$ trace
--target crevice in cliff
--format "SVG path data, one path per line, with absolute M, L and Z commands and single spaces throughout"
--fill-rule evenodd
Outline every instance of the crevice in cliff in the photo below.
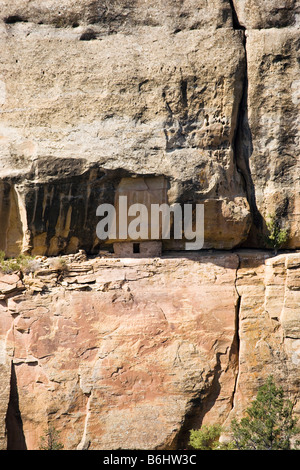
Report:
M 250 164 L 250 158 L 253 152 L 252 135 L 248 119 L 248 68 L 247 45 L 247 33 L 245 27 L 240 22 L 234 6 L 233 0 L 229 0 L 232 12 L 233 29 L 241 31 L 244 50 L 244 55 L 245 59 L 244 66 L 244 74 L 241 99 L 239 104 L 237 116 L 237 123 L 233 143 L 233 147 L 234 159 L 237 170 L 242 178 L 252 218 L 252 223 L 257 227 L 261 227 L 262 223 L 262 217 L 257 207 L 256 200 L 255 189 L 251 173 Z
M 200 429 L 204 419 L 216 405 L 219 399 L 219 404 L 223 400 L 221 392 L 222 383 L 221 376 L 225 373 L 233 374 L 232 387 L 227 409 L 229 414 L 233 408 L 235 403 L 235 397 L 238 384 L 240 365 L 240 338 L 239 334 L 241 303 L 242 298 L 238 288 L 238 280 L 241 261 L 241 257 L 237 254 L 237 264 L 235 271 L 233 282 L 233 286 L 236 294 L 235 307 L 234 328 L 230 350 L 226 349 L 225 353 L 216 352 L 216 360 L 214 368 L 205 379 L 208 386 L 202 388 L 201 392 L 189 402 L 189 408 L 185 416 L 181 427 L 170 448 L 183 449 L 187 448 L 190 435 L 189 433 L 191 429 Z M 225 371 L 221 361 L 221 355 L 228 356 L 228 362 Z M 226 421 L 228 416 L 223 420 Z
M 222 353 L 218 352 L 216 355 L 216 362 L 213 371 L 208 375 L 206 379 L 208 383 L 206 388 L 200 392 L 199 396 L 192 399 L 189 405 L 189 409 L 185 416 L 185 418 L 180 430 L 175 439 L 175 449 L 186 449 L 187 447 L 190 435 L 189 433 L 191 429 L 199 429 L 201 426 L 205 416 L 214 406 L 220 394 L 221 390 L 220 377 L 223 372 L 221 362 L 221 355 L 226 354 L 228 352 Z
M 235 379 L 231 399 L 231 410 L 234 406 L 235 397 L 239 375 L 240 351 L 240 346 L 239 325 L 240 321 L 241 301 L 241 296 L 238 290 L 237 284 L 239 268 L 240 268 L 240 258 L 237 254 L 239 261 L 238 266 L 236 270 L 235 277 L 234 286 L 237 296 L 235 307 L 235 331 L 231 349 L 229 355 L 229 363 L 232 367 L 235 372 Z
M 23 424 L 20 410 L 19 405 L 19 399 L 17 382 L 17 378 L 16 374 L 15 367 L 12 360 L 11 367 L 10 394 L 9 402 L 6 417 L 7 450 L 27 450 L 27 447 L 25 437 L 23 430 Z
M 229 0 L 230 7 L 232 12 L 232 19 L 233 29 L 238 30 L 245 30 L 245 27 L 241 25 L 241 24 L 238 17 L 234 4 L 233 0 Z

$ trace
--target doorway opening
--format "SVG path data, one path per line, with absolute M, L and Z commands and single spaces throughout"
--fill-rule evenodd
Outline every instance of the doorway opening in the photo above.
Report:
M 133 253 L 135 254 L 139 254 L 140 252 L 140 243 L 133 243 Z

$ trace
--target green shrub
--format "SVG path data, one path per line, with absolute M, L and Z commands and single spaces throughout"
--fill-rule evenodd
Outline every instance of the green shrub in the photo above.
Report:
M 231 424 L 234 445 L 237 450 L 291 450 L 291 448 L 298 448 L 299 442 L 295 440 L 292 446 L 292 441 L 300 433 L 300 429 L 296 425 L 297 421 L 293 417 L 293 412 L 294 404 L 289 400 L 284 399 L 282 388 L 277 388 L 271 375 L 267 380 L 266 384 L 260 387 L 256 398 L 251 405 L 246 411 L 246 416 L 239 421 L 233 420 Z
M 40 450 L 63 450 L 64 446 L 63 445 L 59 440 L 60 432 L 56 430 L 52 424 L 49 424 L 47 429 L 46 429 L 44 434 L 41 438 L 39 449 Z
M 189 445 L 195 449 L 202 450 L 299 450 L 300 445 L 300 428 L 298 427 L 296 418 L 294 418 L 293 413 L 295 403 L 289 400 L 284 398 L 283 388 L 277 387 L 272 376 L 270 376 L 264 385 L 259 388 L 256 398 L 246 410 L 245 415 L 240 421 L 234 419 L 231 423 L 231 429 L 226 431 L 227 435 L 231 430 L 231 438 L 230 442 L 224 443 L 219 443 L 220 435 L 225 430 L 219 425 L 203 426 L 198 430 L 194 430 L 190 431 L 190 438 Z
M 215 450 L 220 447 L 219 439 L 222 431 L 221 425 L 215 424 L 213 425 L 204 425 L 198 430 L 190 430 L 190 436 L 189 445 L 195 449 L 202 450 Z
M 27 255 L 21 254 L 16 258 L 8 258 L 6 259 L 4 251 L 0 251 L 0 269 L 4 274 L 8 274 L 13 272 L 25 270 L 33 259 L 33 257 Z
M 268 234 L 266 238 L 266 241 L 267 245 L 274 249 L 275 254 L 277 254 L 278 249 L 286 242 L 288 237 L 288 233 L 287 230 L 281 228 L 281 224 L 275 214 L 272 214 L 267 217 L 266 225 L 268 230 Z

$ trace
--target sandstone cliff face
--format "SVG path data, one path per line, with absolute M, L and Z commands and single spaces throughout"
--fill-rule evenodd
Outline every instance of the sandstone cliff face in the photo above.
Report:
M 240 251 L 236 253 L 203 254 L 152 259 L 98 258 L 80 262 L 69 257 L 68 270 L 63 274 L 51 265 L 51 260 L 45 259 L 36 273 L 25 275 L 21 282 L 15 274 L 0 277 L 1 363 L 1 444 L 3 448 L 18 448 L 37 449 L 48 421 L 55 423 L 66 449 L 160 449 L 175 448 L 186 443 L 187 431 L 206 422 L 228 423 L 233 416 L 240 416 L 268 375 L 272 373 L 289 397 L 295 397 L 299 388 L 300 335 L 299 324 L 299 300 L 300 254 L 289 254 L 272 257 L 266 252 L 257 253 Z
M 1 309 L 2 332 L 6 332 L 3 338 L 3 366 L 6 370 L 2 383 L 6 383 L 6 401 L 8 397 L 12 360 L 16 381 L 25 442 L 28 448 L 35 448 L 48 419 L 55 418 L 56 425 L 63 430 L 63 439 L 68 448 L 140 448 L 172 447 L 183 423 L 186 412 L 200 395 L 209 396 L 212 385 L 224 368 L 224 373 L 218 382 L 223 384 L 219 403 L 215 404 L 221 415 L 226 415 L 231 408 L 231 386 L 235 379 L 234 356 L 236 291 L 234 281 L 238 260 L 236 255 L 226 256 L 207 256 L 188 259 L 184 257 L 161 259 L 103 259 L 71 264 L 67 272 L 58 282 L 57 271 L 44 267 L 34 277 L 24 276 L 23 283 L 29 290 L 4 294 Z M 13 285 L 18 279 L 6 275 L 1 286 Z M 213 292 L 217 281 L 222 292 L 222 300 L 217 300 Z M 14 424 L 8 423 L 8 435 L 15 430 Z M 201 297 L 205 303 L 205 308 L 201 307 Z M 202 283 L 199 295 L 195 295 Z M 189 275 L 189 283 L 184 282 Z
M 256 236 L 251 240 L 252 246 L 259 246 L 262 242 L 257 235 L 263 232 L 264 220 L 268 214 L 275 213 L 284 221 L 289 231 L 289 240 L 286 246 L 292 248 L 299 248 L 299 197 L 300 191 L 299 178 L 300 170 L 299 145 L 299 29 L 295 27 L 278 29 L 274 28 L 266 30 L 250 30 L 247 34 L 248 86 L 248 131 L 251 143 L 245 151 L 246 158 L 249 162 L 251 180 L 248 184 L 254 188 L 252 205 L 254 217 L 256 221 Z
M 233 4 L 240 24 L 247 29 L 258 29 L 281 28 L 299 25 L 300 6 L 298 0 L 263 0 L 259 2 L 251 0 L 233 0 Z
M 0 181 L 2 229 L 0 235 L 0 247 L 10 256 L 21 250 L 31 250 L 35 254 L 54 255 L 83 248 L 91 252 L 99 250 L 99 241 L 95 234 L 95 212 L 98 204 L 111 201 L 122 176 L 165 176 L 169 183 L 169 202 L 205 203 L 205 248 L 229 248 L 243 243 L 247 246 L 262 246 L 266 215 L 275 211 L 285 222 L 290 232 L 287 247 L 299 248 L 299 196 L 298 49 L 299 35 L 297 2 L 236 2 L 217 0 L 210 2 L 188 0 L 179 2 L 136 1 L 108 2 L 87 1 L 81 2 L 49 0 L 45 2 L 1 1 L 1 128 Z
M 272 373 L 290 397 L 295 397 L 299 388 L 299 254 L 291 252 L 274 257 L 263 251 L 267 214 L 275 213 L 290 233 L 284 249 L 300 248 L 299 69 L 299 2 L 295 0 L 171 0 L 74 1 L 70 0 L 0 0 L 0 112 L 0 249 L 12 257 L 21 251 L 50 256 L 69 254 L 67 272 L 47 258 L 41 258 L 33 275 L 0 275 L 0 436 L 2 448 L 37 448 L 47 422 L 55 422 L 67 449 L 176 448 L 186 444 L 187 430 L 204 422 L 228 423 L 233 416 L 240 416 L 268 374 Z M 83 248 L 90 254 L 98 254 L 100 246 L 96 233 L 96 208 L 101 203 L 114 203 L 124 177 L 166 182 L 168 203 L 203 203 L 205 207 L 205 248 L 227 250 L 242 246 L 253 250 L 232 252 L 178 253 L 179 245 L 163 246 L 174 253 L 155 259 L 84 258 L 71 254 Z

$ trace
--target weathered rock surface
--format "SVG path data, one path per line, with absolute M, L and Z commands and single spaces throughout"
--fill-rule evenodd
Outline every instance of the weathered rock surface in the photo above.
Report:
M 245 54 L 241 31 L 233 31 L 230 5 L 221 1 L 200 5 L 194 1 L 176 2 L 175 15 L 173 2 L 167 3 L 139 2 L 55 2 L 2 2 L 1 40 L 3 45 L 1 84 L 2 112 L 1 129 L 2 143 L 0 156 L 4 206 L 2 212 L 5 229 L 0 241 L 2 248 L 11 256 L 19 249 L 33 249 L 35 254 L 51 255 L 83 248 L 89 251 L 99 249 L 99 240 L 95 237 L 96 207 L 103 202 L 110 202 L 122 175 L 164 176 L 169 182 L 169 202 L 203 202 L 206 206 L 206 247 L 229 248 L 246 239 L 250 226 L 250 213 L 242 178 L 234 162 L 233 144 L 245 71 Z M 14 235 L 10 233 L 11 219 L 16 217 L 15 213 L 19 214 Z M 82 37 L 88 28 L 93 28 L 94 36 Z
M 249 193 L 253 187 L 252 212 L 254 216 L 255 224 L 251 233 L 249 246 L 262 246 L 265 227 L 265 220 L 269 214 L 276 213 L 278 218 L 283 221 L 289 232 L 289 240 L 286 246 L 292 248 L 296 248 L 300 246 L 299 199 L 300 190 L 299 125 L 299 41 L 300 37 L 298 28 L 287 28 L 277 29 L 273 28 L 266 30 L 251 30 L 247 32 L 248 94 L 248 123 L 244 122 L 251 144 L 244 151 L 244 160 L 248 160 L 250 169 L 248 181 Z
M 0 248 L 11 256 L 22 250 L 32 250 L 34 254 L 52 255 L 75 252 L 79 247 L 93 253 L 100 249 L 96 233 L 95 208 L 102 202 L 111 202 L 121 178 L 125 176 L 164 176 L 169 184 L 169 202 L 205 203 L 205 248 L 228 249 L 240 245 L 260 247 L 264 246 L 265 218 L 274 210 L 290 231 L 286 247 L 299 248 L 299 112 L 298 85 L 299 3 L 293 0 L 237 1 L 216 0 L 209 2 L 191 0 L 166 2 L 132 0 L 100 2 L 96 1 L 4 1 L 0 2 L 1 11 L 0 40 L 2 45 L 0 87 L 1 123 L 0 178 L 0 209 L 1 217 Z
M 47 258 L 37 273 L 25 275 L 22 282 L 27 291 L 20 293 L 6 289 L 6 285 L 17 287 L 19 281 L 16 275 L 1 277 L 1 288 L 5 299 L 0 301 L 1 341 L 1 447 L 6 448 L 5 419 L 7 409 L 7 437 L 10 445 L 36 449 L 48 421 L 54 422 L 66 449 L 84 448 L 97 449 L 140 449 L 175 448 L 184 442 L 188 430 L 205 422 L 227 422 L 232 416 L 241 414 L 268 374 L 272 373 L 288 394 L 294 398 L 299 387 L 300 328 L 299 323 L 299 294 L 300 254 L 289 254 L 272 257 L 266 252 L 239 252 L 230 254 L 218 253 L 148 259 L 96 258 L 92 260 L 68 262 L 68 270 L 64 272 L 50 265 Z M 13 411 L 21 413 L 19 423 L 13 422 Z M 12 399 L 18 395 L 18 403 Z
M 263 259 L 265 254 L 250 253 L 240 256 L 240 265 L 237 273 L 236 288 L 240 297 L 239 304 L 239 369 L 236 392 L 234 397 L 233 408 L 226 423 L 235 416 L 241 417 L 242 413 L 256 394 L 259 386 L 263 384 L 269 375 L 273 375 L 278 385 L 283 387 L 287 398 L 296 399 L 296 405 L 295 410 L 299 416 L 300 408 L 299 400 L 297 401 L 300 383 L 299 372 L 300 349 L 299 322 L 300 291 L 299 286 L 300 264 L 300 254 L 285 254 Z
M 38 24 L 50 24 L 60 28 L 69 26 L 74 27 L 89 25 L 100 28 L 105 34 L 119 32 L 132 32 L 131 28 L 139 26 L 166 26 L 172 30 L 183 29 L 197 29 L 208 26 L 221 27 L 225 25 L 232 26 L 231 8 L 229 2 L 218 0 L 214 0 L 208 4 L 205 0 L 168 0 L 163 2 L 155 0 L 110 0 L 106 1 L 84 0 L 78 2 L 74 0 L 44 0 L 41 4 L 40 0 L 14 0 L 10 1 L 1 0 L 1 17 L 9 24 L 20 22 L 32 22 Z
M 174 448 L 186 444 L 187 430 L 204 422 L 229 422 L 232 416 L 240 416 L 269 372 L 293 398 L 299 387 L 299 253 L 288 253 L 272 258 L 269 252 L 176 253 L 181 244 L 163 245 L 163 250 L 174 249 L 174 256 L 151 259 L 86 258 L 80 249 L 96 255 L 103 248 L 96 235 L 96 208 L 103 202 L 113 204 L 124 180 L 151 181 L 151 197 L 158 181 L 163 181 L 169 203 L 203 203 L 205 207 L 205 248 L 228 250 L 237 247 L 264 248 L 267 216 L 273 212 L 288 230 L 287 249 L 300 249 L 299 66 L 299 0 L 166 0 L 79 1 L 69 0 L 0 0 L 0 250 L 13 257 L 21 251 L 43 256 L 78 253 L 69 259 L 67 272 L 59 259 L 39 258 L 33 274 L 0 276 L 0 436 L 2 448 L 37 448 L 47 421 L 56 421 L 66 448 Z
M 227 256 L 191 258 L 147 259 L 98 259 L 84 263 L 70 265 L 64 276 L 53 278 L 53 269 L 45 268 L 37 272 L 34 278 L 25 275 L 23 282 L 28 290 L 20 296 L 7 296 L 1 307 L 1 317 L 7 385 L 10 380 L 10 368 L 8 364 L 12 361 L 16 379 L 25 440 L 27 448 L 36 448 L 48 419 L 56 418 L 56 424 L 62 431 L 66 448 L 86 447 L 90 441 L 90 448 L 152 448 L 173 445 L 188 410 L 199 395 L 208 396 L 220 369 L 229 369 L 219 378 L 223 388 L 216 406 L 222 416 L 231 410 L 231 386 L 235 378 L 235 369 L 229 365 L 233 362 L 235 334 L 235 306 L 237 295 L 234 285 L 235 272 L 238 265 L 238 258 L 235 254 Z M 221 295 L 217 300 L 213 293 L 217 281 Z M 187 275 L 190 282 L 184 283 Z
M 264 0 L 260 1 L 250 0 L 232 0 L 237 16 L 240 25 L 241 25 L 247 29 L 258 29 L 279 28 L 283 28 L 291 26 L 299 26 L 300 6 L 298 0 Z

